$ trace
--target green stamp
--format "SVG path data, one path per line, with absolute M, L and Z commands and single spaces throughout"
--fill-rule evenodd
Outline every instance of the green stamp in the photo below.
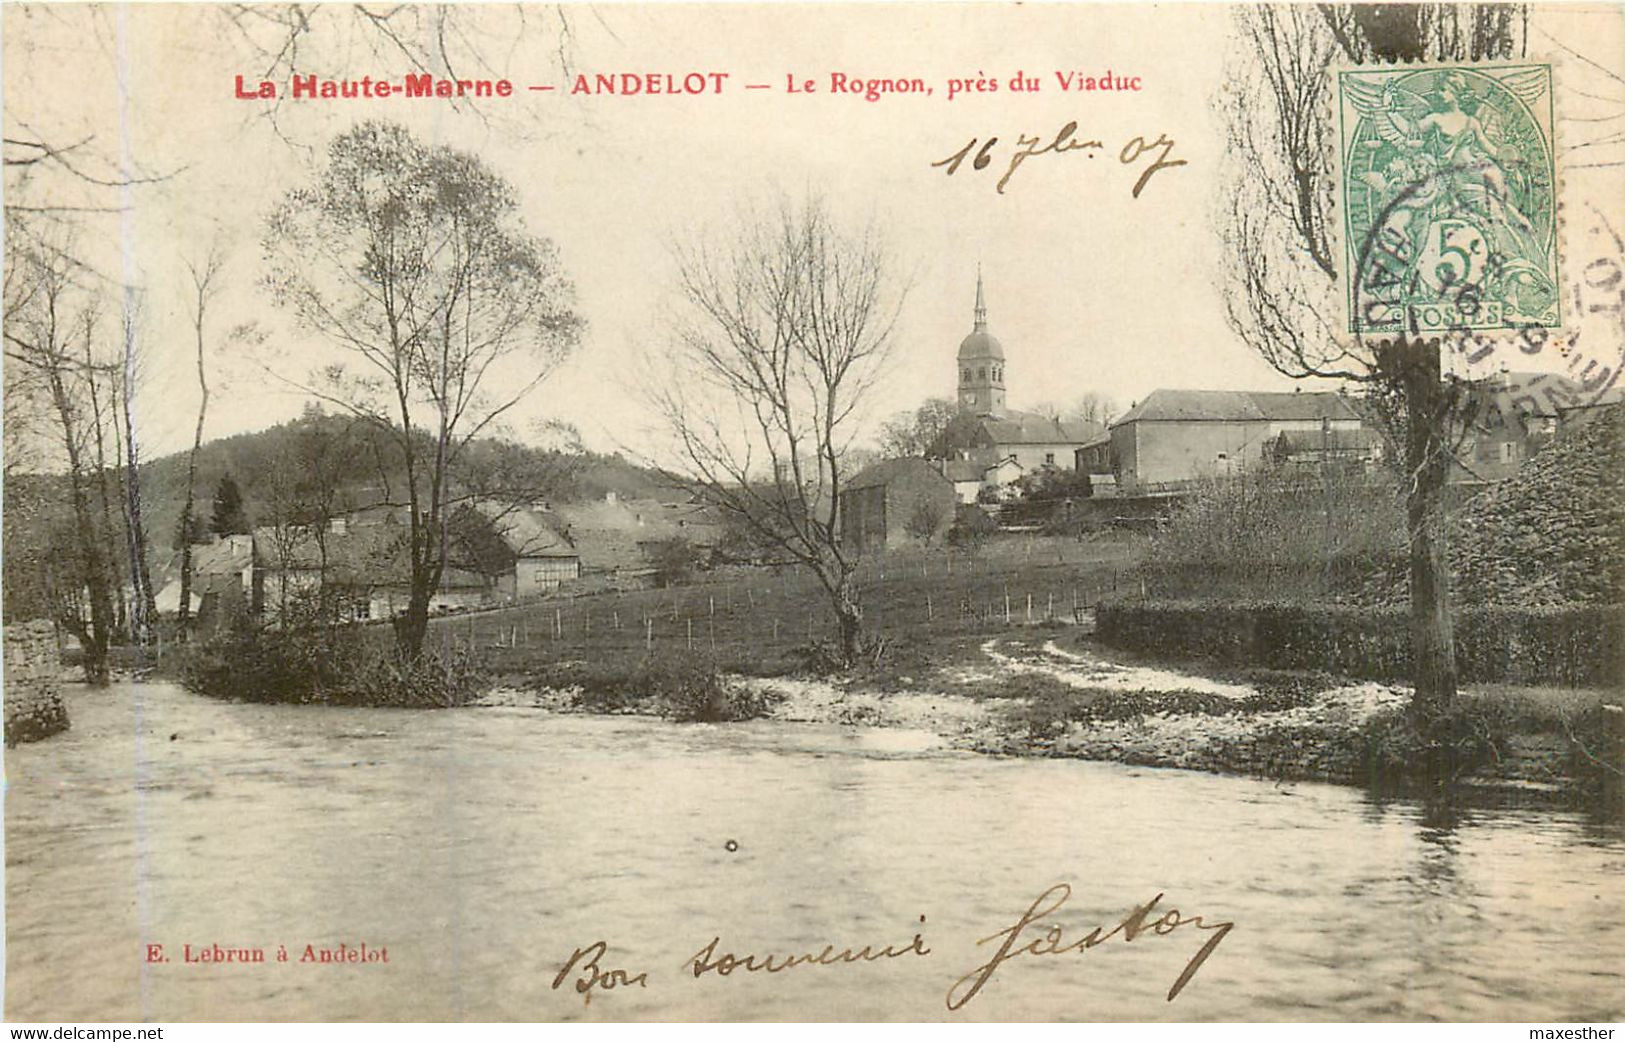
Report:
M 1551 65 L 1547 64 L 1467 64 L 1385 66 L 1338 70 L 1335 75 L 1345 332 L 1356 335 L 1523 332 L 1560 327 L 1557 206 Z

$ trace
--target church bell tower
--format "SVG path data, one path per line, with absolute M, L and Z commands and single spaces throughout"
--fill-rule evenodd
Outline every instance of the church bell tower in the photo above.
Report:
M 957 370 L 958 402 L 961 409 L 975 415 L 999 417 L 1005 413 L 1004 353 L 1000 342 L 987 332 L 987 317 L 982 276 L 978 266 L 973 330 L 960 344 L 957 355 Z

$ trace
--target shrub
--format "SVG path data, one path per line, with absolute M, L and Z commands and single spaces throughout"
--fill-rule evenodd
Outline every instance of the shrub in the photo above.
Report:
M 1096 607 L 1096 633 L 1104 643 L 1128 649 L 1214 659 L 1225 663 L 1283 669 L 1313 669 L 1380 680 L 1404 679 L 1410 671 L 1409 613 L 1400 608 L 1246 602 L 1106 602 Z M 1483 606 L 1458 610 L 1455 619 L 1458 675 L 1464 680 L 1559 684 L 1566 686 L 1615 686 L 1625 679 L 1625 606 L 1570 605 L 1522 608 Z
M 1277 467 L 1252 470 L 1232 477 L 1203 481 L 1158 529 L 1141 568 L 1149 590 L 1158 597 L 1279 597 L 1284 589 L 1295 599 L 1359 598 L 1375 588 L 1375 578 L 1389 578 L 1405 557 L 1404 519 L 1397 491 L 1385 476 L 1335 472 L 1326 476 Z
M 676 720 L 696 722 L 736 721 L 759 718 L 770 710 L 773 698 L 748 688 L 728 683 L 717 661 L 704 654 L 649 654 L 630 668 L 570 662 L 548 670 L 537 679 L 547 687 L 575 687 L 574 705 L 592 712 L 652 712 Z
M 431 708 L 465 704 L 476 695 L 477 673 L 463 656 L 445 656 L 428 649 L 417 660 L 405 660 L 375 635 L 354 626 L 285 631 L 243 623 L 186 649 L 180 671 L 184 685 L 207 696 L 268 703 L 310 703 Z
M 957 507 L 954 521 L 947 534 L 948 544 L 958 548 L 971 549 L 979 549 L 991 534 L 997 530 L 997 525 L 987 513 L 975 504 L 962 504 Z
M 648 547 L 648 557 L 654 569 L 654 579 L 657 586 L 663 588 L 686 584 L 691 581 L 700 563 L 700 553 L 688 539 L 681 536 L 676 536 L 655 541 Z

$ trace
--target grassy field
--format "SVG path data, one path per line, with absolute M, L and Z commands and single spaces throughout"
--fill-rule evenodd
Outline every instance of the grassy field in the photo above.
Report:
M 523 672 L 554 662 L 585 660 L 606 662 L 640 659 L 651 653 L 705 652 L 727 668 L 750 673 L 777 673 L 804 663 L 796 649 L 834 640 L 834 623 L 824 591 L 806 570 L 788 568 L 732 568 L 702 575 L 693 585 L 577 596 L 561 595 L 501 609 L 439 618 L 431 622 L 431 640 L 446 650 L 468 650 L 492 670 Z M 863 562 L 858 574 L 867 630 L 894 651 L 914 650 L 974 634 L 1054 620 L 1069 620 L 1126 582 L 1141 542 L 1137 536 L 1109 534 L 1089 539 L 1012 535 L 992 539 L 976 552 L 933 548 L 896 551 Z

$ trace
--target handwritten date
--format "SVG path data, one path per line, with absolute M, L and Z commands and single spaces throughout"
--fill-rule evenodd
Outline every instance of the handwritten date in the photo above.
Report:
M 1089 158 L 1102 154 L 1106 148 L 1102 140 L 1077 137 L 1077 121 L 1069 121 L 1047 142 L 1042 137 L 1020 134 L 1006 158 L 996 150 L 1000 140 L 997 136 L 974 138 L 953 154 L 931 164 L 932 168 L 946 168 L 946 174 L 952 177 L 969 158 L 971 170 L 983 171 L 998 158 L 1006 165 L 994 188 L 1001 195 L 1017 170 L 1027 159 L 1048 154 L 1056 155 L 1081 151 Z M 1171 158 L 1176 142 L 1165 133 L 1159 133 L 1153 141 L 1136 135 L 1118 150 L 1118 160 L 1122 165 L 1144 164 L 1132 190 L 1132 197 L 1138 198 L 1153 175 L 1160 171 L 1187 165 L 1187 160 Z

